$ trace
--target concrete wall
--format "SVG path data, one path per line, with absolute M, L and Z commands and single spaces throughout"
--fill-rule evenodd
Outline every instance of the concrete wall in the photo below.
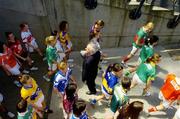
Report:
M 149 6 L 142 7 L 143 14 L 140 19 L 136 20 L 130 20 L 128 16 L 129 12 L 129 9 L 135 8 L 137 6 L 131 6 L 125 5 L 125 0 L 98 0 L 99 3 L 97 8 L 93 10 L 87 10 L 84 6 L 83 0 L 23 0 L 25 1 L 19 0 L 0 0 L 1 4 L 0 5 L 0 30 L 1 34 L 5 31 L 10 30 L 16 32 L 17 35 L 19 30 L 18 26 L 21 21 L 27 21 L 30 25 L 32 31 L 34 35 L 41 43 L 45 36 L 49 35 L 51 30 L 58 29 L 58 23 L 63 20 L 68 20 L 70 28 L 70 33 L 73 37 L 72 41 L 74 45 L 74 50 L 79 50 L 85 47 L 88 41 L 88 33 L 91 26 L 97 19 L 103 19 L 105 22 L 105 26 L 103 30 L 103 38 L 102 46 L 103 48 L 116 47 L 125 47 L 130 46 L 133 37 L 139 27 L 140 27 L 148 21 L 154 21 L 156 28 L 155 26 L 154 34 L 159 35 L 160 39 L 160 44 L 179 43 L 180 41 L 180 25 L 174 29 L 167 29 L 166 25 L 168 21 L 171 16 L 170 12 L 149 11 Z

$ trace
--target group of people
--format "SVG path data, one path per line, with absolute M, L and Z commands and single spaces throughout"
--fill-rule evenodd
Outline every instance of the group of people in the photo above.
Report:
M 12 32 L 6 32 L 7 44 L 0 41 L 0 65 L 9 78 L 13 79 L 15 84 L 16 85 L 21 88 L 20 94 L 22 99 L 16 104 L 17 112 L 17 119 L 32 119 L 43 118 L 45 113 L 52 113 L 53 111 L 46 106 L 44 94 L 34 78 L 29 75 L 29 71 L 38 70 L 38 67 L 34 66 L 34 59 L 33 61 L 29 53 L 36 51 L 43 60 L 47 60 L 48 72 L 42 77 L 49 82 L 53 82 L 53 90 L 59 98 L 59 107 L 63 109 L 63 119 L 89 119 L 94 118 L 86 111 L 88 107 L 86 102 L 78 97 L 78 86 L 76 80 L 72 75 L 72 59 L 69 59 L 73 46 L 71 41 L 71 37 L 68 31 L 69 27 L 67 20 L 59 23 L 59 30 L 52 31 L 51 36 L 46 37 L 44 42 L 46 46 L 45 56 L 38 47 L 36 40 L 30 31 L 27 23 L 20 24 L 21 36 L 20 40 L 16 38 Z M 122 63 L 117 63 L 109 64 L 106 70 L 102 73 L 101 95 L 97 95 L 94 99 L 90 99 L 90 104 L 96 106 L 98 101 L 100 101 L 105 98 L 108 102 L 108 106 L 110 110 L 110 113 L 106 114 L 105 119 L 138 119 L 140 113 L 143 109 L 143 102 L 139 101 L 135 101 L 131 102 L 127 92 L 137 85 L 143 85 L 142 94 L 144 96 L 150 96 L 151 94 L 149 90 L 156 77 L 156 67 L 161 59 L 161 55 L 154 52 L 154 47 L 158 42 L 159 38 L 151 33 L 154 27 L 154 23 L 150 22 L 140 28 L 134 37 L 132 50 L 129 55 L 125 56 L 121 62 Z M 102 62 L 107 55 L 101 50 L 102 34 L 102 29 L 105 24 L 103 20 L 97 20 L 90 29 L 89 34 L 89 41 L 85 49 L 79 52 L 83 59 L 82 70 L 82 82 L 86 84 L 88 88 L 87 95 L 96 95 L 97 92 L 95 80 L 100 68 L 99 63 Z M 180 79 L 174 74 L 168 74 L 163 85 L 160 89 L 159 97 L 162 101 L 159 106 L 150 107 L 147 112 L 150 113 L 168 108 L 175 102 L 178 104 L 180 103 Z M 138 61 L 135 67 L 129 67 L 126 62 L 135 55 L 138 51 L 140 52 Z M 14 117 L 13 113 L 10 112 L 0 103 L 0 109 L 10 117 Z M 173 119 L 180 119 L 180 109 L 179 107 Z M 2 93 L 0 97 L 2 103 Z

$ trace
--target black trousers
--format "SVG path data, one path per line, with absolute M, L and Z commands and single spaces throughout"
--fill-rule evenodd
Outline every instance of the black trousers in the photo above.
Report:
M 97 75 L 97 71 L 95 72 L 96 71 L 89 73 L 88 74 L 87 76 L 86 74 L 86 83 L 90 92 L 95 93 L 96 93 L 96 87 L 95 80 Z

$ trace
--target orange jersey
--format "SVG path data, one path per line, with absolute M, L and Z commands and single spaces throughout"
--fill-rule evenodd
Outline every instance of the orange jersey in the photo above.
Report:
M 178 100 L 176 99 L 180 98 L 180 86 L 177 82 L 177 80 L 180 80 L 180 79 L 176 79 L 176 76 L 173 74 L 168 74 L 166 80 L 164 84 L 161 88 L 160 91 L 161 91 L 163 95 L 166 100 Z
M 5 53 L 0 54 L 0 65 L 7 65 L 12 68 L 17 64 L 17 62 L 12 52 L 9 48 L 7 48 Z

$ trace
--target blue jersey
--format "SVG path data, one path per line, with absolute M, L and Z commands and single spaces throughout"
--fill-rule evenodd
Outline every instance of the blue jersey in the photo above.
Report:
M 72 70 L 68 68 L 67 72 L 65 73 L 67 74 L 63 74 L 62 71 L 59 70 L 55 75 L 54 82 L 54 87 L 57 88 L 60 93 L 64 94 L 65 89 L 67 86 L 70 79 L 71 73 L 72 75 Z
M 111 72 L 106 72 L 105 76 L 102 78 L 102 86 L 104 90 L 105 91 L 110 94 L 112 93 L 114 87 L 118 82 L 118 77 L 116 76 Z
M 88 116 L 86 112 L 85 112 L 79 117 L 75 117 L 73 113 L 71 117 L 70 119 L 88 119 Z

